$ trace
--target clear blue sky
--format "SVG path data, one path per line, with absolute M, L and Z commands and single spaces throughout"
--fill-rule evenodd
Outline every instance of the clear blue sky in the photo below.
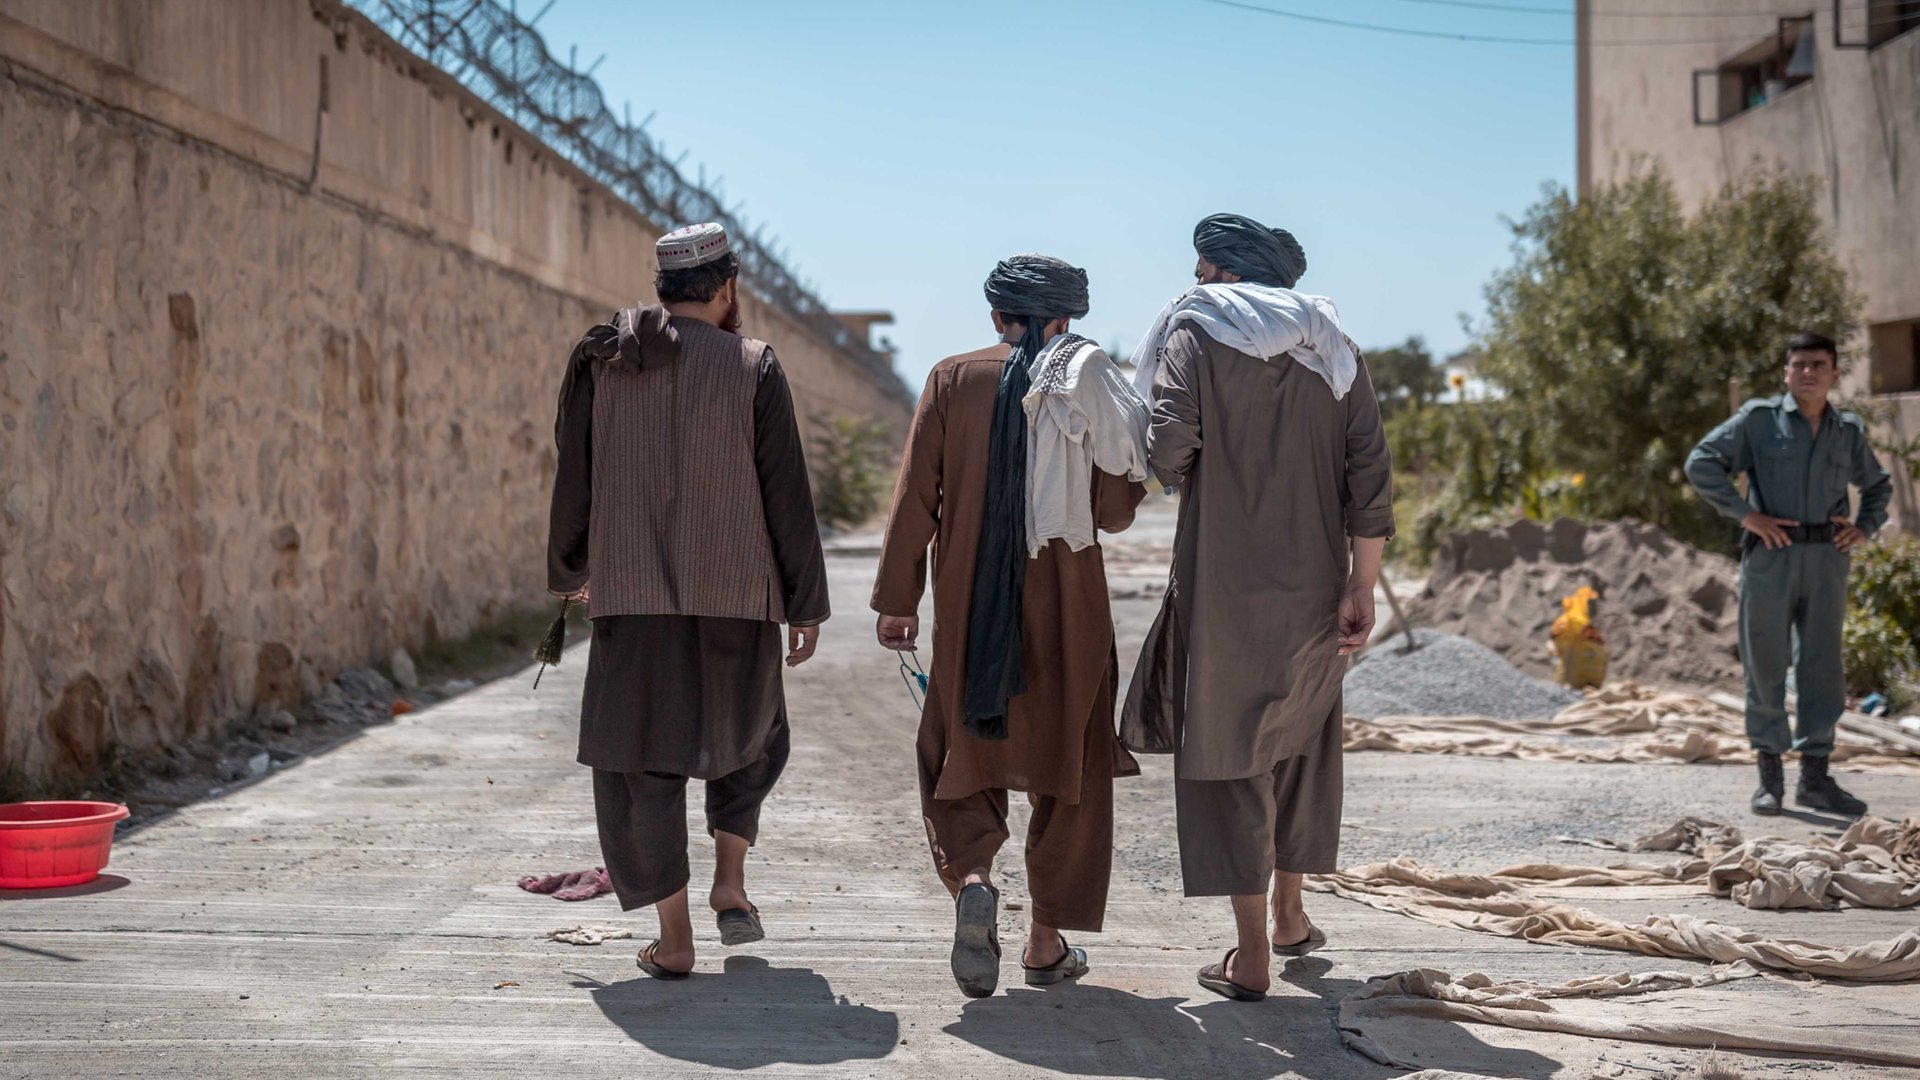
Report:
M 724 194 L 789 248 L 792 262 L 836 309 L 892 309 L 899 370 L 915 389 L 938 359 L 992 340 L 980 283 L 997 259 L 1022 250 L 1059 255 L 1090 271 L 1093 312 L 1076 329 L 1106 343 L 1131 346 L 1163 303 L 1190 282 L 1192 224 L 1212 211 L 1237 211 L 1294 231 L 1310 260 L 1301 290 L 1335 297 L 1351 336 L 1368 348 L 1423 334 L 1439 356 L 1465 345 L 1461 314 L 1480 318 L 1487 276 L 1511 260 L 1504 216 L 1519 217 L 1548 181 L 1571 185 L 1575 167 L 1573 49 L 1412 38 L 1301 23 L 1193 0 L 989 0 L 982 2 L 634 2 L 559 0 L 537 26 L 558 58 L 577 45 L 582 67 L 608 53 L 594 75 L 616 107 L 626 99 L 671 154 L 691 151 L 682 168 L 725 178 Z M 1250 0 L 1345 19 L 1468 33 L 1571 39 L 1573 18 L 1483 11 L 1393 0 Z M 545 0 L 519 0 L 525 14 Z

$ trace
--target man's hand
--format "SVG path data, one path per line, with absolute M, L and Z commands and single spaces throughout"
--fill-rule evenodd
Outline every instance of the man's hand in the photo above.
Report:
M 1350 655 L 1365 647 L 1375 624 L 1375 602 L 1373 588 L 1350 583 L 1339 604 L 1338 615 L 1339 643 L 1338 656 Z
M 900 617 L 880 615 L 877 622 L 876 633 L 880 645 L 890 650 L 910 652 L 917 651 L 916 643 L 920 622 L 918 617 Z
M 820 626 L 789 626 L 789 653 L 786 659 L 787 666 L 791 668 L 801 665 L 813 656 L 819 640 Z
M 563 597 L 566 602 L 573 603 L 587 603 L 589 600 L 589 586 L 583 585 L 580 589 Z
M 1835 526 L 1836 530 L 1833 542 L 1838 551 L 1845 553 L 1855 547 L 1866 543 L 1868 538 L 1855 524 L 1843 516 L 1835 515 L 1830 518 L 1831 523 Z
M 1792 542 L 1784 528 L 1800 524 L 1794 520 L 1774 517 L 1753 511 L 1744 516 L 1740 523 L 1743 528 L 1759 537 L 1763 545 L 1770 550 L 1782 549 L 1791 546 Z

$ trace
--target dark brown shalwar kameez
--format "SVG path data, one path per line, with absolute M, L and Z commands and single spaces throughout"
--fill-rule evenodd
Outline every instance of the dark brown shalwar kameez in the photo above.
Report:
M 724 831 L 755 842 L 761 805 L 778 779 L 788 757 L 789 733 L 780 672 L 785 653 L 779 623 L 770 618 L 739 618 L 685 613 L 603 614 L 596 610 L 582 706 L 578 760 L 593 769 L 596 815 L 607 872 L 624 910 L 648 906 L 677 893 L 689 883 L 685 791 L 688 778 L 705 780 L 707 832 Z M 687 489 L 624 511 L 617 525 L 641 524 L 669 534 L 668 515 L 693 520 L 696 534 L 714 514 L 711 496 L 683 455 L 710 453 L 716 430 L 735 425 L 752 444 L 738 463 L 755 474 L 738 482 L 759 495 L 760 511 L 735 520 L 763 520 L 779 593 L 772 607 L 792 626 L 818 625 L 829 613 L 823 557 L 788 383 L 770 349 L 759 358 L 756 379 L 746 393 L 688 398 L 688 379 L 672 377 L 675 364 L 734 363 L 740 339 L 696 320 L 676 318 L 669 323 L 681 346 L 645 359 L 665 370 L 630 393 L 674 395 L 673 407 L 739 409 L 740 416 L 687 415 L 671 425 L 601 406 L 601 415 L 612 422 L 663 427 L 645 436 L 658 460 L 596 461 L 614 443 L 594 435 L 596 375 L 613 350 L 610 325 L 596 327 L 572 357 L 561 394 L 556 429 L 558 459 L 549 550 L 549 588 L 560 595 L 592 585 L 594 609 L 602 606 L 602 581 L 589 581 L 589 537 L 625 552 L 634 546 L 606 533 L 612 507 L 594 505 L 594 469 L 622 468 L 638 478 L 630 485 L 636 499 L 652 499 L 660 487 Z M 624 607 L 701 607 L 702 588 L 685 567 L 642 565 L 622 570 L 665 577 L 673 603 L 626 603 Z M 705 558 L 751 566 L 766 549 L 731 526 L 705 538 Z
M 1007 740 L 984 740 L 966 732 L 962 702 L 969 613 L 984 503 L 995 390 L 1010 347 L 1001 345 L 945 360 L 934 368 L 919 404 L 896 489 L 871 605 L 880 615 L 916 616 L 925 587 L 929 543 L 933 548 L 933 657 L 917 747 L 923 815 L 937 872 L 949 891 L 957 891 L 970 871 L 990 866 L 1008 834 L 1008 790 L 1026 791 L 1033 806 L 1025 854 L 1035 921 L 1062 929 L 1098 932 L 1103 924 L 1113 848 L 1112 780 L 1139 772 L 1113 729 L 1116 682 L 1112 619 L 1100 545 L 1075 552 L 1056 539 L 1026 565 L 1022 621 L 1027 692 L 1010 700 Z M 1097 470 L 1091 480 L 1095 523 L 1114 533 L 1129 526 L 1145 487 Z
M 1342 795 L 1342 681 L 1347 661 L 1338 654 L 1338 607 L 1350 571 L 1350 539 L 1392 536 L 1389 453 L 1365 361 L 1346 396 L 1337 400 L 1321 375 L 1284 357 L 1266 360 L 1228 349 L 1189 324 L 1172 332 L 1155 383 L 1149 457 L 1159 475 L 1182 486 L 1170 588 L 1139 659 L 1122 724 L 1122 737 L 1135 751 L 1175 752 L 1177 814 L 1185 893 L 1191 896 L 1264 894 L 1273 870 L 1314 873 L 1336 870 Z

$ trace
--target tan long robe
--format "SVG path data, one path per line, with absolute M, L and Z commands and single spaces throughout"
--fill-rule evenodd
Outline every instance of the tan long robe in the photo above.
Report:
M 931 680 L 922 721 L 922 744 L 934 739 L 943 749 L 934 797 L 949 801 L 991 789 L 1013 789 L 1077 803 L 1089 753 L 1112 754 L 1112 776 L 1136 775 L 1139 767 L 1112 736 L 1115 683 L 1112 619 L 1100 545 L 1074 552 L 1057 539 L 1027 565 L 1024 593 L 1024 652 L 1028 691 L 1010 701 L 1008 740 L 980 740 L 963 728 L 964 663 L 975 565 L 984 507 L 993 398 L 1009 347 L 1004 344 L 943 360 L 931 373 L 910 433 L 881 556 L 871 607 L 882 615 L 916 616 L 926 583 L 928 548 L 932 544 L 934 605 Z M 1097 470 L 1092 483 L 1097 526 L 1110 533 L 1128 527 L 1145 488 Z M 1105 725 L 1108 738 L 1088 738 L 1089 723 Z
M 1142 752 L 1177 752 L 1177 776 L 1184 780 L 1219 781 L 1260 776 L 1317 741 L 1340 709 L 1345 660 L 1337 654 L 1337 608 L 1349 573 L 1349 537 L 1391 537 L 1390 461 L 1378 405 L 1364 361 L 1346 397 L 1336 400 L 1323 377 L 1283 357 L 1269 362 L 1228 349 L 1189 324 L 1174 330 L 1155 381 L 1149 456 L 1158 474 L 1183 485 L 1172 572 L 1163 608 L 1140 656 L 1120 733 L 1127 746 Z

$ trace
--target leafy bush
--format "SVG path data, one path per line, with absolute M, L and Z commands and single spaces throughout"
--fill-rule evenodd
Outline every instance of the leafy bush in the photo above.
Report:
M 1915 708 L 1920 691 L 1920 621 L 1920 539 L 1910 535 L 1892 535 L 1856 550 L 1849 580 L 1850 607 L 1843 639 L 1845 668 L 1850 689 L 1857 693 L 1887 691 L 1898 709 Z
M 1911 644 L 1920 651 L 1920 537 L 1896 533 L 1856 550 L 1849 582 L 1850 598 L 1855 606 L 1884 615 L 1906 633 Z
M 890 433 L 882 424 L 870 417 L 841 414 L 821 421 L 822 430 L 816 437 L 812 461 L 818 489 L 815 494 L 816 514 L 822 523 L 832 527 L 854 527 L 869 521 L 879 509 L 890 483 Z
M 1482 514 L 1568 512 L 1587 517 L 1646 519 L 1686 542 L 1730 552 L 1735 533 L 1688 486 L 1681 467 L 1694 444 L 1729 414 L 1728 380 L 1738 378 L 1747 397 L 1782 392 L 1784 341 L 1794 332 L 1813 329 L 1845 342 L 1858 325 L 1859 302 L 1818 218 L 1815 180 L 1771 174 L 1730 185 L 1689 218 L 1662 172 L 1645 169 L 1620 183 L 1598 187 L 1581 200 L 1556 186 L 1515 225 L 1515 265 L 1497 274 L 1488 287 L 1489 321 L 1479 334 L 1479 375 L 1497 391 L 1494 401 L 1442 407 L 1448 431 L 1439 438 L 1407 421 L 1398 430 L 1440 447 L 1452 472 L 1449 497 L 1438 500 L 1435 512 L 1461 521 Z
M 1884 691 L 1920 671 L 1920 662 L 1908 633 L 1886 614 L 1853 606 L 1849 610 L 1843 630 L 1843 651 L 1846 679 L 1849 691 L 1859 694 L 1875 691 Z

